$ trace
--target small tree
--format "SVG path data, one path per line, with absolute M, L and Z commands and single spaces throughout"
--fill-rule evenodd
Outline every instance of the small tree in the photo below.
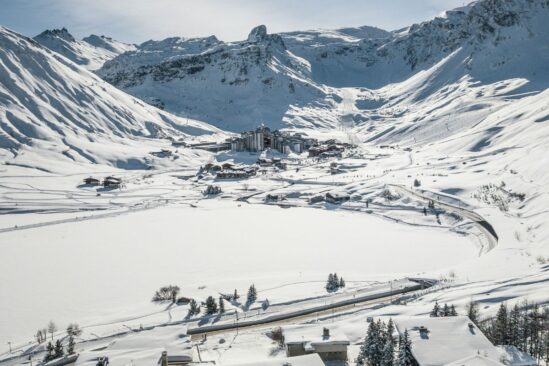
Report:
M 431 317 L 439 317 L 441 314 L 441 310 L 439 305 L 437 301 L 435 301 L 435 304 L 430 314 Z
M 456 316 L 458 315 L 454 305 L 452 304 L 450 307 L 449 317 L 450 316 Z
M 47 343 L 46 350 L 46 354 L 44 358 L 44 362 L 47 362 L 55 358 L 54 353 L 55 349 L 51 341 Z
M 225 313 L 225 306 L 223 297 L 219 297 L 219 313 L 221 314 Z
M 56 331 L 57 331 L 57 327 L 53 321 L 51 321 L 48 323 L 47 330 L 49 334 L 50 332 L 51 336 L 51 340 L 53 341 L 53 336 Z
M 59 358 L 63 356 L 64 354 L 64 350 L 62 345 L 61 340 L 57 339 L 54 350 L 54 356 L 55 358 Z
M 472 300 L 471 300 L 467 306 L 466 305 L 467 315 L 469 318 L 474 324 L 478 326 L 479 324 L 479 318 L 480 314 L 479 312 L 478 303 L 477 303 Z
M 200 313 L 200 308 L 197 303 L 196 300 L 192 299 L 191 299 L 189 303 L 189 305 L 188 316 L 191 317 Z
M 257 299 L 257 291 L 254 284 L 252 284 L 249 289 L 248 291 L 247 298 L 247 302 L 246 302 L 248 306 L 254 303 Z
M 216 302 L 212 296 L 209 296 L 206 301 L 206 313 L 209 315 L 217 313 L 218 311 L 217 303 Z
M 344 288 L 346 285 L 346 283 L 344 279 L 342 278 L 344 277 L 341 277 L 339 282 L 339 286 L 340 288 Z
M 68 339 L 67 352 L 67 354 L 71 355 L 74 354 L 75 347 L 75 343 L 74 338 L 71 334 Z
M 234 290 L 233 300 L 235 300 L 235 301 L 239 299 L 240 297 L 237 292 L 237 289 Z
M 445 303 L 442 310 L 442 316 L 445 317 L 449 316 L 450 314 L 450 309 L 446 303 Z
M 413 185 L 414 183 L 414 187 L 419 187 L 421 186 L 421 182 L 417 179 L 415 179 Z
M 79 325 L 75 323 L 71 323 L 67 328 L 67 335 L 77 337 L 81 335 L 82 331 L 79 326 Z

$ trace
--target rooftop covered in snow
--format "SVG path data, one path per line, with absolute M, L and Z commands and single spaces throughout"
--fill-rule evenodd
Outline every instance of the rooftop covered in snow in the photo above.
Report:
M 397 330 L 402 336 L 407 328 L 412 344 L 412 352 L 420 366 L 457 364 L 462 365 L 490 365 L 499 364 L 500 353 L 485 336 L 472 322 L 467 316 L 456 316 L 454 317 L 398 317 L 393 320 Z

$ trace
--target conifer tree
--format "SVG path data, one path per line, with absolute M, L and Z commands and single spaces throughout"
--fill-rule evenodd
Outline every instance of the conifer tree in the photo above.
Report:
M 479 314 L 478 303 L 477 303 L 472 300 L 471 300 L 467 306 L 466 308 L 467 312 L 467 315 L 472 322 L 476 325 L 479 326 Z
M 508 320 L 507 318 L 508 314 L 506 305 L 502 303 L 499 308 L 494 322 L 492 332 L 494 343 L 498 345 L 504 345 L 508 344 L 507 339 L 508 341 L 508 333 L 507 335 L 508 327 Z
M 225 306 L 223 297 L 219 297 L 219 313 L 221 314 L 225 313 Z
M 435 301 L 435 304 L 430 314 L 431 317 L 439 317 L 441 314 L 441 310 L 439 305 L 437 301 Z
M 206 313 L 209 315 L 217 313 L 218 309 L 217 304 L 213 297 L 211 296 L 209 296 L 206 301 Z
M 67 352 L 67 354 L 71 355 L 74 354 L 75 345 L 74 336 L 70 335 L 68 339 Z
M 55 349 L 51 341 L 47 343 L 46 350 L 46 354 L 44 358 L 44 362 L 47 362 L 55 358 L 54 354 L 55 350 Z
M 339 282 L 339 286 L 340 288 L 344 288 L 346 286 L 345 279 L 344 281 L 343 277 L 341 277 Z
M 54 356 L 55 358 L 59 358 L 63 356 L 64 354 L 64 350 L 61 341 L 58 339 L 56 340 L 54 351 Z
M 257 291 L 254 284 L 252 284 L 249 289 L 248 291 L 247 298 L 247 302 L 248 306 L 254 303 L 257 299 Z
M 188 316 L 190 317 L 194 315 L 196 315 L 200 313 L 200 308 L 197 303 L 194 299 L 191 299 L 189 303 L 189 305 Z
M 413 356 L 411 351 L 412 345 L 407 329 L 406 329 L 402 338 L 400 342 L 399 352 L 397 358 L 396 366 L 413 366 L 417 365 L 417 364 Z
M 236 290 L 235 288 L 233 296 L 233 300 L 235 300 L 235 301 L 239 299 L 240 297 L 237 292 L 237 288 Z
M 456 316 L 458 315 L 454 305 L 452 304 L 450 307 L 449 317 L 450 316 Z
M 446 303 L 445 303 L 442 310 L 442 316 L 445 317 L 449 316 L 450 314 L 450 309 Z

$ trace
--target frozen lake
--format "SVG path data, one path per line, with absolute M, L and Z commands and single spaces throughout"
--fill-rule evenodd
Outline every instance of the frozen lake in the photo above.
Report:
M 201 201 L 199 208 L 179 207 L 161 208 L 122 215 L 113 218 L 84 221 L 0 234 L 0 246 L 3 259 L 0 274 L 0 343 L 29 341 L 36 330 L 54 319 L 62 329 L 73 320 L 83 325 L 128 317 L 161 309 L 149 303 L 154 290 L 163 285 L 176 284 L 181 287 L 183 295 L 196 296 L 201 299 L 237 288 L 242 295 L 251 283 L 255 283 L 262 296 L 268 296 L 271 301 L 303 297 L 322 292 L 323 282 L 329 273 L 335 271 L 350 281 L 364 281 L 399 277 L 403 275 L 445 270 L 477 256 L 478 250 L 470 240 L 444 229 L 428 228 L 398 224 L 366 214 L 303 208 L 284 209 L 272 206 L 238 204 L 214 200 Z M 264 289 L 304 281 L 319 281 L 309 286 L 298 285 L 260 292 Z

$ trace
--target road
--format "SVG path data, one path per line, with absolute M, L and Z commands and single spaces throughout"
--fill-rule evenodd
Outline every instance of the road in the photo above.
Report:
M 277 325 L 310 319 L 314 319 L 319 316 L 326 315 L 333 315 L 352 308 L 356 308 L 356 305 L 364 306 L 378 303 L 396 296 L 401 295 L 427 288 L 433 286 L 436 282 L 432 280 L 413 279 L 416 284 L 402 288 L 344 300 L 330 304 L 317 306 L 280 314 L 274 314 L 261 319 L 245 321 L 236 321 L 229 323 L 190 328 L 189 327 L 186 333 L 193 336 L 217 333 L 229 332 L 244 328 L 254 328 Z
M 493 226 L 479 214 L 471 210 L 453 205 L 411 189 L 404 187 L 406 186 L 391 184 L 387 185 L 402 193 L 413 196 L 420 199 L 428 201 L 434 201 L 438 206 L 447 210 L 456 212 L 477 224 L 488 240 L 489 244 L 487 252 L 495 248 L 498 242 L 499 238 Z

